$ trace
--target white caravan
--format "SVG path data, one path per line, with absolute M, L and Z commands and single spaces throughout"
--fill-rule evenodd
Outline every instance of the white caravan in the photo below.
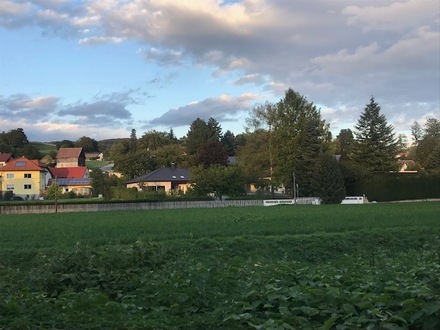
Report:
M 368 198 L 365 196 L 348 196 L 343 199 L 345 200 L 342 200 L 341 204 L 363 204 L 368 203 Z

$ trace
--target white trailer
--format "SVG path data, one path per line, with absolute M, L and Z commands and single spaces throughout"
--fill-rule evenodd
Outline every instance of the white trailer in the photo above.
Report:
M 342 200 L 341 204 L 364 204 L 368 203 L 368 198 L 365 196 L 347 196 Z

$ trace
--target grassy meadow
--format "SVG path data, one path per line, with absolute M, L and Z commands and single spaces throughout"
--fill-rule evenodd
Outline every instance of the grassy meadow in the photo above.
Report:
M 436 329 L 440 327 L 440 202 L 352 205 L 292 206 L 234 208 L 161 210 L 120 212 L 25 215 L 0 215 L 0 329 L 368 329 Z

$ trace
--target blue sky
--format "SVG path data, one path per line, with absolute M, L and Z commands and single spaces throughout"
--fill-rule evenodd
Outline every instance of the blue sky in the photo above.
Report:
M 382 111 L 398 133 L 410 134 L 410 126 L 416 120 L 422 124 L 429 117 L 439 118 L 440 62 L 440 6 L 437 0 L 244 0 L 240 1 L 202 0 L 1 0 L 0 8 L 0 132 L 22 127 L 29 139 L 38 141 L 73 140 L 86 136 L 99 140 L 109 138 L 129 137 L 132 128 L 136 129 L 138 137 L 150 130 L 168 131 L 172 128 L 178 137 L 186 135 L 190 123 L 198 117 L 205 119 L 212 117 L 219 121 L 224 132 L 229 129 L 236 134 L 244 131 L 245 119 L 252 108 L 267 101 L 277 102 L 289 86 L 319 106 L 334 135 L 344 128 L 352 129 L 371 96 L 381 105 Z

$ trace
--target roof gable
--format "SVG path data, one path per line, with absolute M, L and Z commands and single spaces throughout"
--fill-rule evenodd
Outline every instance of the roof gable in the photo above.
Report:
M 163 167 L 156 170 L 128 181 L 127 183 L 146 182 L 190 182 L 190 177 L 189 172 L 186 168 L 167 167 Z
M 11 158 L 12 160 L 12 153 L 0 153 L 0 162 L 5 163 L 9 161 Z
M 11 160 L 2 167 L 1 168 L 2 171 L 43 171 L 45 170 L 38 160 L 30 160 L 24 157 L 20 157 L 20 158 L 13 159 Z
M 83 150 L 84 149 L 80 147 L 78 148 L 60 148 L 58 151 L 57 155 L 57 159 L 72 158 L 73 158 L 85 157 Z

